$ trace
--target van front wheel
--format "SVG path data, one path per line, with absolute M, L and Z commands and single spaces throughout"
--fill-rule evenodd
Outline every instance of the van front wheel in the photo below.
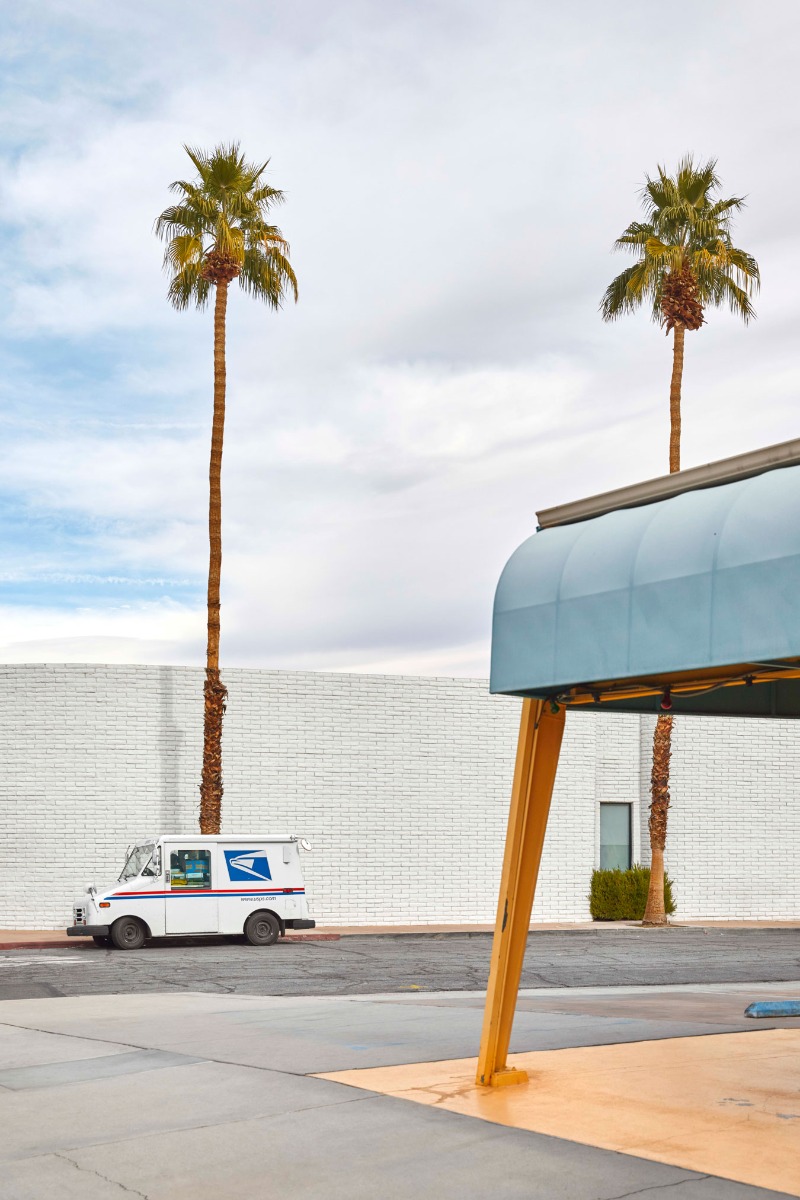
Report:
M 271 912 L 259 912 L 251 915 L 246 922 L 244 928 L 245 937 L 253 945 L 270 945 L 276 942 L 280 934 L 280 925 L 277 919 Z
M 125 950 L 138 949 L 144 945 L 145 939 L 145 931 L 141 923 L 137 919 L 130 917 L 122 917 L 111 926 L 110 934 L 112 942 L 117 948 Z

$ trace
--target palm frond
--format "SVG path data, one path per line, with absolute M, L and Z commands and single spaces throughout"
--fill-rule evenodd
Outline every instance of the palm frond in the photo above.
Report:
M 162 212 L 155 222 L 155 232 L 162 240 L 180 233 L 188 233 L 194 236 L 202 236 L 208 227 L 208 220 L 206 214 L 187 204 L 171 206 Z
M 276 309 L 282 307 L 283 301 L 287 294 L 291 293 L 295 301 L 299 298 L 296 276 L 287 257 L 277 249 L 272 247 L 252 247 L 245 250 L 242 270 L 239 276 L 239 283 L 243 290 Z
M 607 288 L 600 305 L 601 314 L 604 320 L 611 321 L 626 313 L 635 311 L 648 295 L 654 295 L 658 290 L 658 273 L 651 261 L 644 258 L 619 274 Z
M 187 266 L 200 263 L 203 257 L 203 244 L 200 238 L 191 234 L 182 234 L 174 237 L 167 243 L 164 254 L 164 268 L 170 268 L 175 272 L 183 271 Z
M 655 231 L 652 223 L 632 222 L 614 243 L 614 249 L 623 249 L 636 248 L 645 245 L 648 239 L 655 236 Z
M 290 251 L 288 243 L 278 228 L 259 219 L 255 221 L 244 223 L 242 226 L 247 246 L 273 246 L 288 257 Z
M 746 204 L 746 197 L 731 197 L 726 199 L 720 199 L 709 206 L 707 216 L 713 220 L 719 220 L 721 224 L 724 218 L 729 217 L 729 214 L 740 211 Z
M 738 283 L 745 287 L 750 295 L 760 290 L 760 269 L 754 257 L 744 250 L 731 246 L 728 249 L 728 260 L 735 273 Z
M 259 206 L 265 204 L 269 207 L 275 205 L 282 204 L 285 199 L 284 192 L 269 185 L 263 185 L 252 192 L 252 201 Z
M 700 244 L 706 241 L 719 241 L 728 239 L 727 223 L 721 222 L 711 217 L 707 211 L 694 216 L 690 223 L 691 238 L 694 243 Z
M 201 276 L 199 264 L 189 264 L 175 273 L 170 282 L 167 295 L 170 302 L 177 309 L 182 310 L 187 308 L 193 303 L 199 309 L 205 308 L 210 294 L 211 284 Z
M 741 317 L 746 324 L 757 315 L 748 291 L 740 287 L 729 275 L 719 275 L 713 282 L 709 302 L 718 307 L 726 302 L 731 312 Z

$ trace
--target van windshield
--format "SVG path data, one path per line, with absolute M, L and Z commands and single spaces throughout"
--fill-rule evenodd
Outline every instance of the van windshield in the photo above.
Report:
M 134 847 L 131 853 L 126 861 L 119 879 L 120 881 L 138 876 L 146 870 L 152 858 L 154 847 L 153 842 Z M 155 874 L 150 869 L 147 874 Z

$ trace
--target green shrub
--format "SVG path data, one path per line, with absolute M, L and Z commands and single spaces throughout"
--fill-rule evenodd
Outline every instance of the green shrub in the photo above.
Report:
M 645 910 L 650 878 L 650 869 L 635 863 L 630 869 L 595 869 L 592 874 L 589 899 L 591 916 L 595 920 L 617 921 L 622 920 L 642 920 Z M 672 894 L 672 884 L 665 872 L 665 911 L 669 915 L 675 912 L 677 907 Z

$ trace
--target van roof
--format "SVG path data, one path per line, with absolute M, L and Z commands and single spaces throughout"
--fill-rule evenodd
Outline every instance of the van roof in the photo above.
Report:
M 160 840 L 172 840 L 191 841 L 195 843 L 201 843 L 205 841 L 236 841 L 285 842 L 297 840 L 298 835 L 280 834 L 269 834 L 248 832 L 242 833 L 228 833 L 216 835 L 204 835 L 193 832 L 185 833 L 169 833 L 150 835 L 138 840 L 142 842 L 154 842 Z

